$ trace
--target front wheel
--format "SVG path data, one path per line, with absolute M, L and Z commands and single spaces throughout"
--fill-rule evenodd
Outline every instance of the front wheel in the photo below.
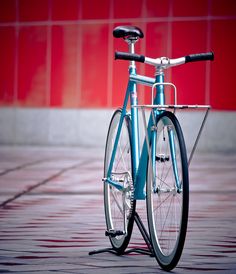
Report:
M 164 112 L 158 116 L 155 129 L 153 133 L 151 149 L 152 157 L 152 161 L 149 158 L 147 180 L 147 210 L 150 235 L 155 257 L 162 268 L 169 271 L 177 265 L 183 250 L 187 228 L 189 200 L 189 190 L 188 167 L 186 150 L 182 131 L 177 119 L 172 112 Z

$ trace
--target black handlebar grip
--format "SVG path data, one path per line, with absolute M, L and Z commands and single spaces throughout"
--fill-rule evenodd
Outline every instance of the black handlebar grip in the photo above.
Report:
M 191 62 L 202 61 L 206 61 L 208 60 L 213 61 L 214 59 L 214 54 L 213 52 L 209 52 L 207 53 L 191 54 L 192 55 L 185 56 L 185 61 L 186 63 Z
M 123 52 L 115 52 L 115 60 L 119 59 L 122 60 L 127 60 L 140 62 L 144 63 L 145 59 L 145 56 L 136 54 L 129 53 Z

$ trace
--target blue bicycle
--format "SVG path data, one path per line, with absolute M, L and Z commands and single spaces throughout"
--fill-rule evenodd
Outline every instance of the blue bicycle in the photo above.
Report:
M 135 44 L 139 39 L 144 37 L 142 30 L 132 26 L 119 26 L 114 29 L 113 34 L 114 38 L 123 38 L 128 44 L 129 52 L 115 52 L 115 59 L 129 60 L 129 80 L 122 108 L 115 111 L 111 120 L 108 132 L 105 151 L 104 172 L 104 197 L 105 215 L 107 228 L 106 233 L 110 240 L 113 249 L 119 254 L 123 254 L 129 243 L 136 214 L 136 201 L 146 199 L 148 224 L 149 228 L 150 248 L 162 268 L 168 271 L 176 266 L 180 258 L 183 248 L 187 229 L 189 201 L 189 188 L 188 161 L 184 138 L 180 125 L 175 115 L 175 110 L 189 108 L 211 108 L 207 106 L 194 106 L 176 105 L 176 87 L 171 83 L 165 83 L 164 78 L 165 69 L 189 62 L 211 60 L 215 59 L 213 53 L 194 54 L 175 59 L 164 57 L 153 59 L 135 53 Z M 148 105 L 138 105 L 137 88 L 138 83 L 152 87 L 152 102 Z M 135 62 L 142 62 L 156 67 L 155 79 L 137 74 Z M 165 100 L 165 89 L 167 85 L 174 89 L 175 101 L 173 105 L 166 105 Z M 140 119 L 142 117 L 145 135 L 140 145 Z M 148 111 L 149 118 L 145 119 Z

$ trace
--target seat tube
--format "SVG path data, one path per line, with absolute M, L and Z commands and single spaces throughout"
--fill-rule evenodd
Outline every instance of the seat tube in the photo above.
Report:
M 139 136 L 138 117 L 138 108 L 132 106 L 136 106 L 138 104 L 137 91 L 137 84 L 133 82 L 130 81 L 130 86 L 129 84 L 130 92 L 131 114 L 131 125 L 132 137 L 131 141 L 132 149 L 133 160 L 132 158 L 133 164 L 134 179 L 136 176 L 137 170 L 138 170 L 140 154 L 139 140 Z M 129 71 L 130 74 L 136 74 L 136 70 L 135 66 L 130 66 Z
M 140 154 L 139 142 L 139 138 L 138 117 L 138 109 L 132 106 L 136 106 L 138 104 L 137 91 L 137 85 L 135 82 L 129 81 L 130 104 L 131 106 L 131 126 L 132 136 L 131 140 L 132 152 L 133 157 L 132 158 L 133 169 L 134 175 L 133 173 L 134 178 L 136 178 L 137 170 L 138 170 Z M 130 53 L 135 53 L 135 44 L 137 41 L 136 37 L 135 39 L 127 39 L 128 44 Z M 129 75 L 136 75 L 136 66 L 135 61 L 130 61 L 129 71 Z

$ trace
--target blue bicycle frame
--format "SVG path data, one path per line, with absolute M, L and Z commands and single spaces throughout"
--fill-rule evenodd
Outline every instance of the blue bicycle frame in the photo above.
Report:
M 126 115 L 130 115 L 131 115 L 131 132 L 132 136 L 131 140 L 132 152 L 133 177 L 134 183 L 134 199 L 139 200 L 144 200 L 146 197 L 145 186 L 146 180 L 146 176 L 148 157 L 148 147 L 145 139 L 140 153 L 139 140 L 138 113 L 138 108 L 134 106 L 138 106 L 137 89 L 137 84 L 141 84 L 149 86 L 153 86 L 155 83 L 159 83 L 156 87 L 156 95 L 154 99 L 154 104 L 163 105 L 165 104 L 164 86 L 160 84 L 164 82 L 164 73 L 157 74 L 156 78 L 152 78 L 136 74 L 136 66 L 131 66 L 129 70 L 129 80 L 121 115 L 115 140 L 112 153 L 107 175 L 106 182 L 121 190 L 124 188 L 120 183 L 116 182 L 111 179 L 111 173 L 121 131 L 123 121 Z M 156 132 L 153 130 L 151 135 L 151 129 L 153 125 L 153 120 L 150 114 L 147 130 L 148 134 L 148 139 L 152 141 L 155 137 Z M 131 110 L 130 114 L 127 113 L 127 107 L 129 99 L 130 99 Z M 154 113 L 155 119 L 160 112 L 156 110 Z M 152 157 L 156 156 L 152 152 Z

